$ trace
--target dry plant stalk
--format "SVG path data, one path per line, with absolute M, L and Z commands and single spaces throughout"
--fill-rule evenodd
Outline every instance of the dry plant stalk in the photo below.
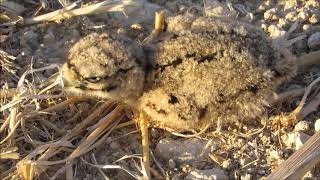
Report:
M 93 130 L 87 138 L 66 158 L 61 160 L 55 161 L 48 161 L 48 159 L 63 149 L 60 148 L 65 144 L 57 144 L 53 146 L 48 144 L 40 146 L 35 150 L 31 154 L 33 155 L 28 156 L 18 163 L 19 165 L 18 171 L 22 171 L 25 167 L 27 165 L 32 163 L 34 165 L 33 176 L 38 175 L 46 170 L 48 166 L 57 164 L 62 163 L 67 163 L 72 161 L 76 158 L 90 151 L 96 147 L 104 141 L 116 126 L 115 124 L 111 129 L 110 124 L 117 120 L 121 119 L 123 115 L 123 107 L 120 103 L 115 109 L 100 120 L 100 126 Z M 102 115 L 104 111 L 114 104 L 110 102 L 109 103 L 105 103 L 97 109 L 99 112 L 99 114 L 91 114 L 85 121 L 85 123 L 82 123 L 74 128 L 74 132 L 72 129 L 70 133 L 63 137 L 59 142 L 67 142 L 76 135 L 83 130 L 83 128 L 89 124 L 94 119 Z M 35 161 L 31 161 L 31 158 L 39 154 L 43 154 Z M 66 169 L 68 178 L 72 176 L 67 164 Z M 29 161 L 31 163 L 25 163 Z
M 158 35 L 162 32 L 163 32 L 165 23 L 165 15 L 164 11 L 157 11 L 155 14 L 155 30 Z
M 286 161 L 281 164 L 279 168 L 278 168 L 268 176 L 267 180 L 280 179 L 287 179 L 285 180 L 294 179 L 302 179 L 305 173 L 315 166 L 319 161 L 320 163 L 320 131 L 319 131 L 313 135 L 301 148 L 292 155 Z
M 17 170 L 14 174 L 23 174 L 21 175 L 25 177 L 24 179 L 26 179 L 31 176 L 34 177 L 40 174 L 45 171 L 48 167 L 40 164 L 35 163 L 38 162 L 36 161 L 32 161 L 30 160 L 36 156 L 37 155 L 41 155 L 38 159 L 38 161 L 42 161 L 44 162 L 55 155 L 63 149 L 61 147 L 65 146 L 64 144 L 84 131 L 87 126 L 92 123 L 93 123 L 99 119 L 107 110 L 108 113 L 108 110 L 112 104 L 111 102 L 106 102 L 108 103 L 104 103 L 100 106 L 84 120 L 70 131 L 56 143 L 54 144 L 46 144 L 39 146 L 33 151 L 23 159 L 17 163 Z M 70 104 L 70 102 L 74 102 L 75 99 L 68 101 Z M 58 108 L 53 108 L 50 110 L 55 110 Z M 59 103 L 58 105 L 54 107 L 60 107 Z M 31 170 L 32 168 L 32 172 L 30 172 L 30 168 Z M 3 177 L 3 174 L 0 175 Z M 66 105 L 66 103 L 62 104 Z M 32 163 L 32 167 L 31 169 L 31 165 Z
M 20 158 L 20 154 L 16 152 L 18 149 L 18 147 L 8 147 L 10 148 L 5 148 L 1 150 L 0 155 L 0 159 L 18 159 Z
M 142 112 L 140 114 L 139 112 L 139 117 L 137 120 L 140 126 L 141 131 L 142 143 L 142 147 L 143 163 L 144 169 L 146 173 L 146 175 L 142 178 L 145 179 L 150 179 L 150 157 L 149 150 L 150 152 L 149 145 L 149 141 L 148 124 L 148 119 L 146 115 Z
M 115 0 L 107 0 L 109 1 L 105 1 L 98 3 L 94 4 L 84 7 L 72 10 L 76 5 L 76 3 L 74 3 L 66 7 L 59 10 L 35 17 L 33 18 L 25 19 L 24 23 L 25 25 L 38 23 L 48 21 L 55 21 L 64 19 L 76 16 L 91 14 L 95 14 L 109 12 L 113 12 L 117 11 L 121 12 L 122 11 L 127 7 L 136 5 L 136 1 Z
M 282 126 L 287 127 L 289 127 L 297 123 L 297 121 L 304 118 L 310 113 L 316 110 L 320 103 L 320 93 L 318 93 L 313 101 L 308 105 L 304 106 L 306 102 L 307 98 L 311 91 L 313 86 L 319 82 L 320 82 L 320 77 L 319 77 L 311 83 L 306 89 L 303 97 L 298 106 L 295 110 L 290 113 L 286 114 L 282 114 L 278 116 L 274 117 L 272 124 L 273 129 L 278 129 Z
M 155 20 L 154 18 L 155 27 L 154 27 L 155 29 L 151 32 L 149 36 L 144 39 L 142 43 L 145 45 L 146 45 L 152 42 L 159 37 L 159 35 L 163 32 L 165 24 L 165 15 L 164 11 L 157 11 L 155 14 Z

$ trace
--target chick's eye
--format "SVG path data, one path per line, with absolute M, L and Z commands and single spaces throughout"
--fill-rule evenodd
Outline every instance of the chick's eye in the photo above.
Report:
M 90 77 L 85 79 L 87 81 L 88 81 L 92 83 L 96 83 L 102 80 L 101 79 L 100 77 Z

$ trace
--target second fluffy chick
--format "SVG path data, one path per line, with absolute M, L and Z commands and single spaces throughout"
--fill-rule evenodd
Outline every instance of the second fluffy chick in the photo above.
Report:
M 170 128 L 176 131 L 195 130 L 200 130 L 207 126 L 213 127 L 220 121 L 222 126 L 243 122 L 254 123 L 257 118 L 263 114 L 267 105 L 265 101 L 266 97 L 275 91 L 277 86 L 295 74 L 296 70 L 295 59 L 287 50 L 276 47 L 267 38 L 263 31 L 249 24 L 221 19 L 215 19 L 204 17 L 195 17 L 177 16 L 169 19 L 167 33 L 172 35 L 169 39 L 160 42 L 150 49 L 149 59 L 152 67 L 148 76 L 147 90 L 140 100 L 140 107 L 151 119 L 154 125 L 163 128 Z

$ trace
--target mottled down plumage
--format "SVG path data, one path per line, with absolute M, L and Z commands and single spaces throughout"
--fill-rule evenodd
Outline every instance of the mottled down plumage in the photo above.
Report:
M 177 130 L 199 130 L 208 125 L 215 126 L 219 119 L 223 126 L 241 122 L 251 122 L 264 113 L 265 98 L 273 92 L 279 84 L 293 75 L 296 70 L 294 59 L 288 51 L 275 48 L 267 38 L 263 31 L 249 24 L 218 19 L 212 19 L 204 17 L 185 20 L 183 16 L 178 16 L 169 20 L 168 31 L 174 35 L 169 39 L 158 43 L 151 51 L 149 58 L 152 64 L 152 70 L 148 77 L 150 87 L 141 99 L 141 107 L 151 118 L 156 125 Z
M 159 127 L 173 129 L 177 131 L 194 130 L 199 130 L 208 125 L 215 126 L 218 119 L 224 125 L 240 122 L 252 122 L 264 113 L 266 105 L 265 98 L 276 90 L 278 85 L 295 74 L 296 68 L 293 57 L 288 50 L 276 48 L 261 30 L 251 25 L 241 22 L 203 17 L 193 17 L 177 16 L 168 19 L 168 29 L 164 34 L 166 38 L 146 48 L 148 53 L 146 62 L 141 48 L 131 40 L 116 39 L 117 36 L 92 34 L 79 41 L 70 51 L 64 74 L 66 80 L 69 84 L 83 88 L 97 90 L 103 90 L 114 94 L 115 99 L 136 99 L 136 107 L 147 114 L 154 125 Z M 147 63 L 149 68 L 144 68 Z

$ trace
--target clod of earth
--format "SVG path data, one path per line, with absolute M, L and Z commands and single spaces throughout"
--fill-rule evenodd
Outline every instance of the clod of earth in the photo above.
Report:
M 142 49 L 132 40 L 113 34 L 91 34 L 80 40 L 70 51 L 67 62 L 64 66 L 64 78 L 69 85 L 92 92 L 103 91 L 110 97 L 116 100 L 129 100 L 136 103 L 135 107 L 145 112 L 150 118 L 152 123 L 156 126 L 173 129 L 177 131 L 192 130 L 199 130 L 209 126 L 215 126 L 219 122 L 224 125 L 240 122 L 253 122 L 264 113 L 267 96 L 274 92 L 278 85 L 295 75 L 297 68 L 294 57 L 287 50 L 276 47 L 266 36 L 263 31 L 251 25 L 241 22 L 230 21 L 223 19 L 213 19 L 205 17 L 193 17 L 177 16 L 169 18 L 167 31 L 161 41 L 147 47 L 147 61 L 144 60 Z

